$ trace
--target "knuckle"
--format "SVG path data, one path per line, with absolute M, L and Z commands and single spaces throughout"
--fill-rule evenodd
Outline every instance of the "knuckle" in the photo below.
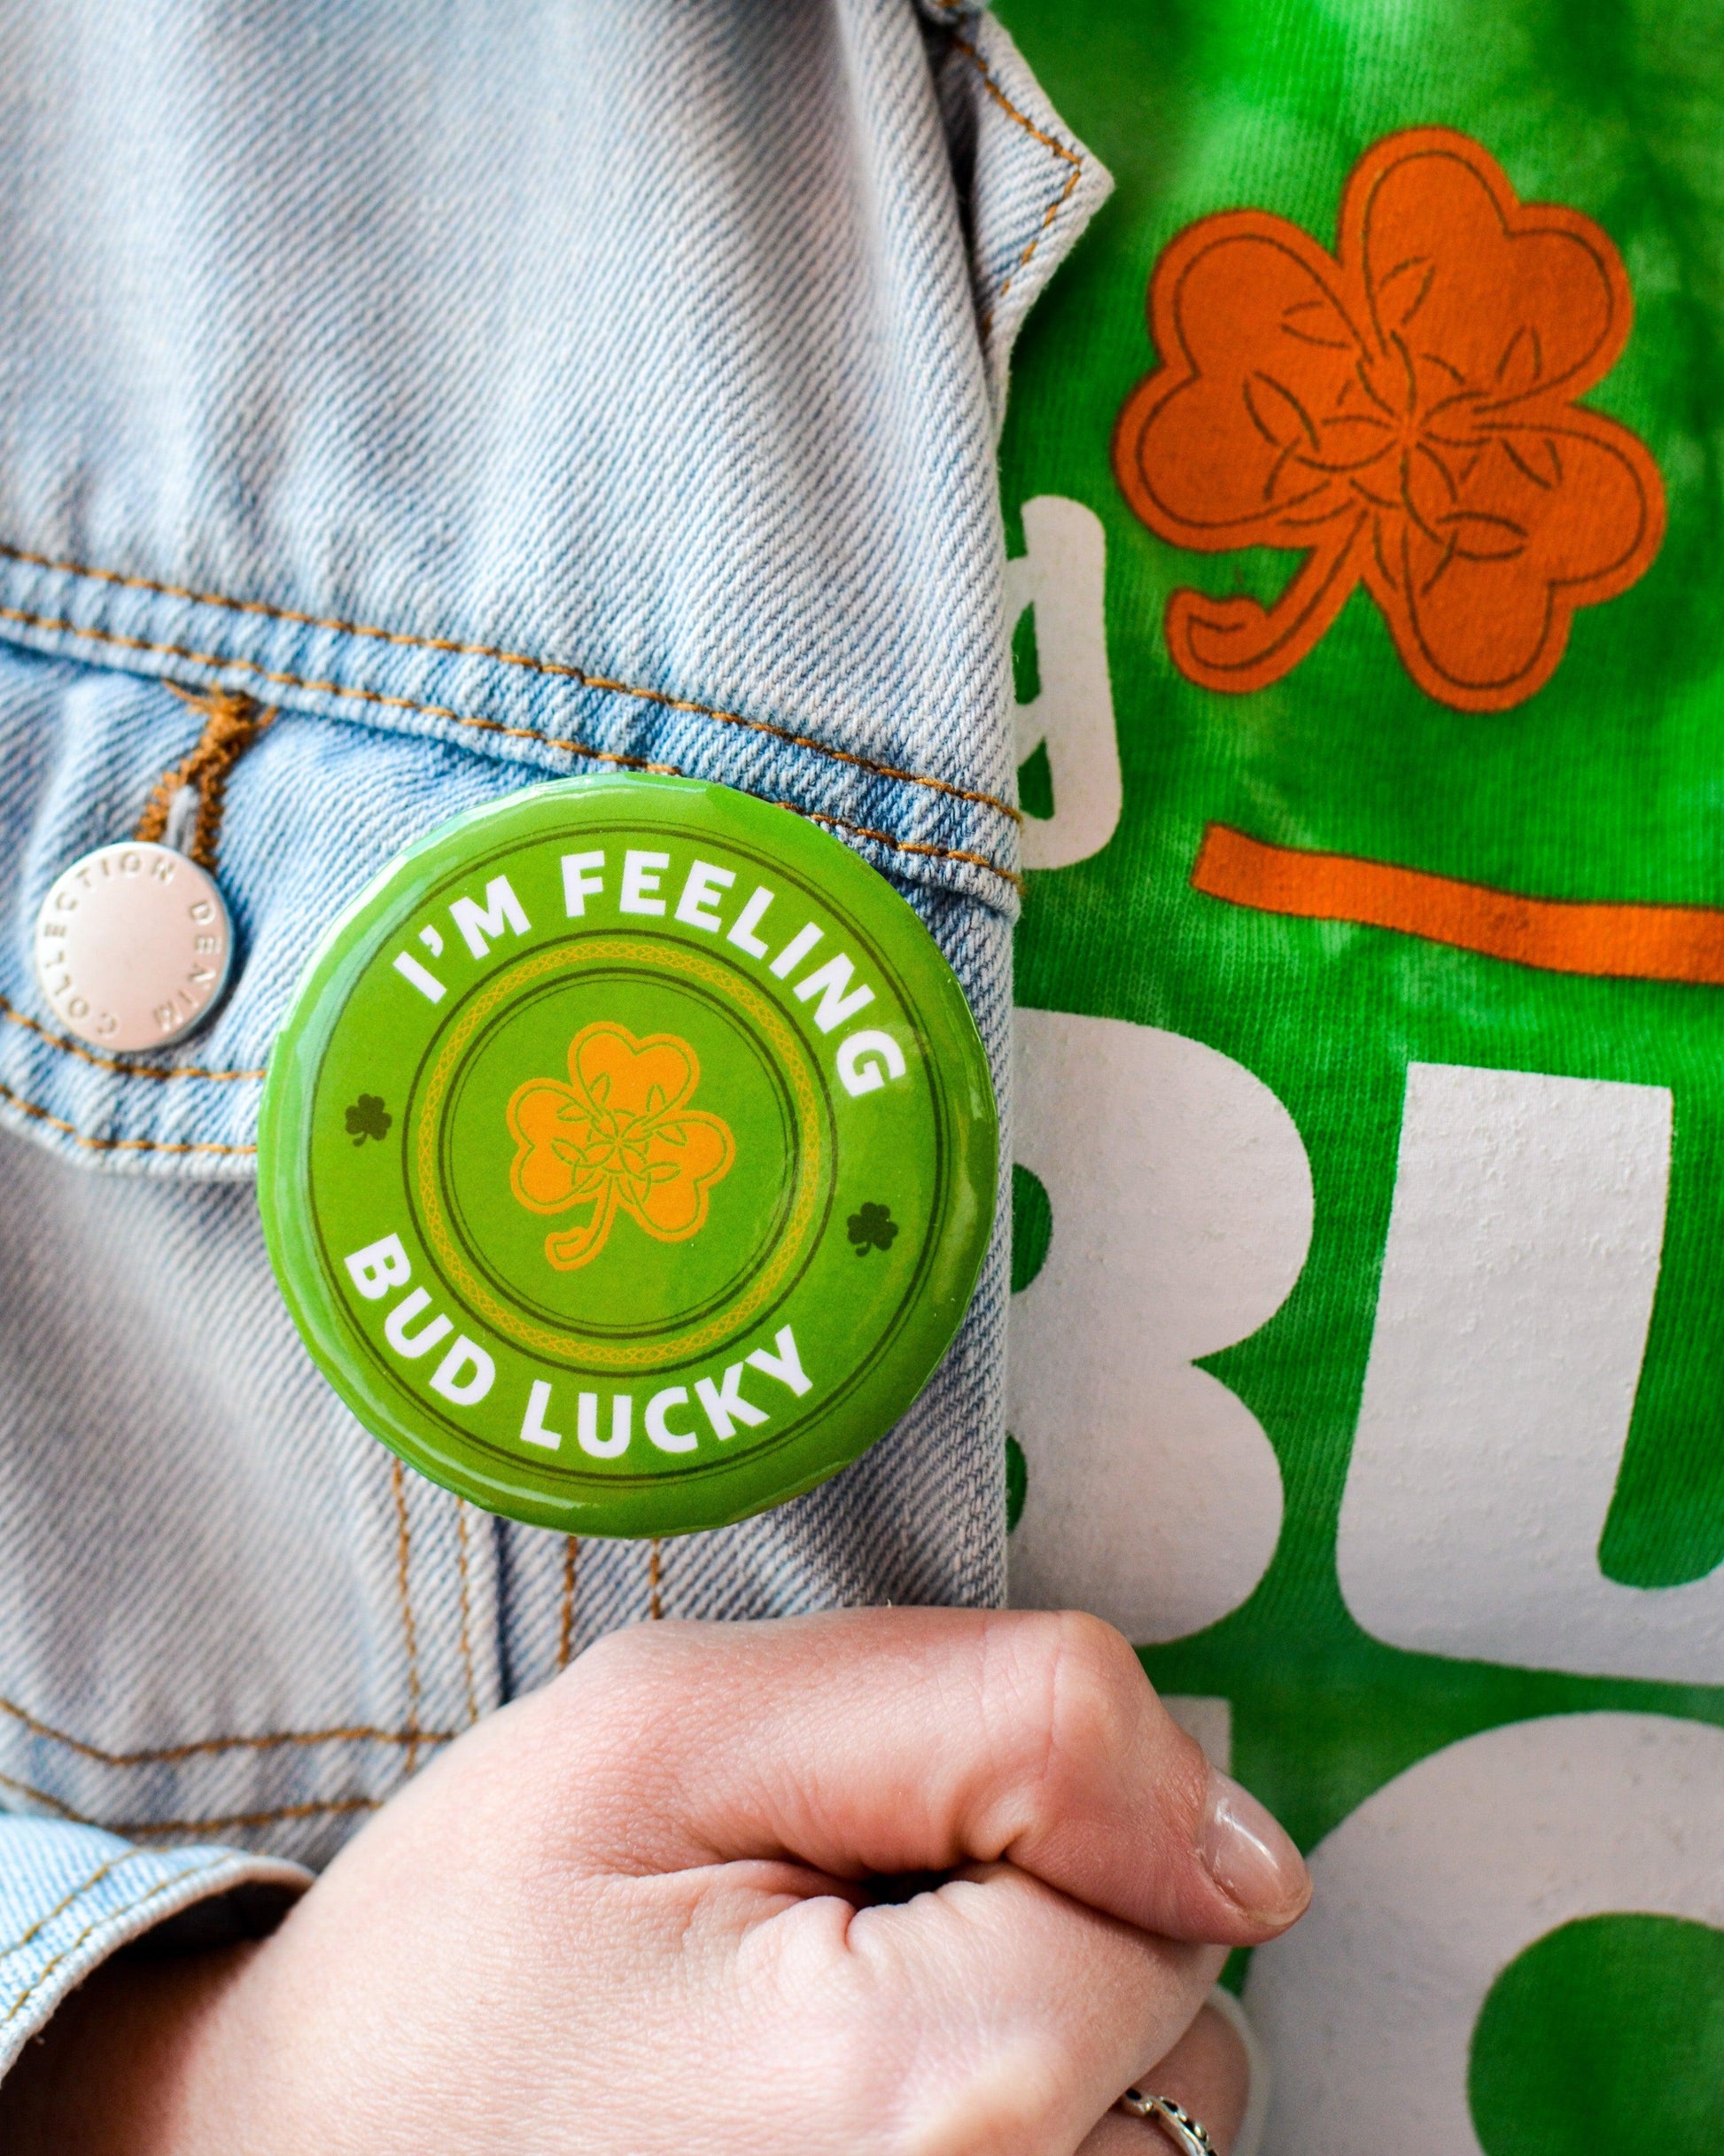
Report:
M 1049 2121 L 1060 2109 L 1060 2066 L 1044 2041 L 1031 2038 L 972 2044 L 968 2056 L 930 2060 L 902 2036 L 882 2044 L 880 2029 L 854 2028 L 841 2035 L 835 2031 L 827 2056 L 837 2074 L 821 2085 L 847 2090 L 839 2126 L 842 2145 L 874 2156 L 1005 2156 L 1044 2146 Z
M 591 1682 L 626 1682 L 651 1662 L 655 1646 L 648 1625 L 637 1623 L 606 1633 L 592 1642 L 570 1666 L 570 1675 L 579 1674 Z
M 898 2133 L 891 2144 L 892 2156 L 1018 2156 L 1046 2146 L 1062 2112 L 1069 2109 L 1069 2067 L 1045 2037 L 1021 2034 L 1016 2041 L 1001 2041 L 969 2063 L 967 2069 L 950 2074 L 937 2090 L 923 2089 L 904 2110 Z
M 1157 1810 L 1172 1823 L 1196 1817 L 1202 1805 L 1208 1769 L 1200 1748 L 1156 1706 L 1153 1691 L 1131 1646 L 1114 1627 L 1081 1611 L 1037 1615 L 1010 1636 L 1010 1653 L 996 1657 L 1001 1673 L 989 1713 L 996 1736 L 1013 1763 L 1020 1802 L 1041 1827 L 1076 1811 L 1087 1813 L 1128 1801 L 1145 1769 L 1152 1770 Z
M 679 1685 L 682 1659 L 676 1642 L 654 1637 L 656 1628 L 641 1624 L 607 1634 L 587 1646 L 553 1683 L 545 1696 L 561 1727 L 585 1749 L 602 1747 L 611 1736 L 638 1738 L 660 1722 L 657 1707 L 664 1694 Z
M 994 1786 L 1006 1795 L 1005 1811 L 995 1819 L 1008 1841 L 1032 1822 L 1045 1825 L 1067 1803 L 1114 1784 L 1128 1738 L 1141 1724 L 1148 1686 L 1134 1652 L 1114 1628 L 1082 1612 L 1013 1613 L 993 1620 L 986 1643 L 978 1701 L 983 1724 L 984 1751 L 998 1770 Z
M 1080 1612 L 1067 1612 L 1050 1619 L 1043 1651 L 1047 1717 L 1051 1747 L 1059 1756 L 1090 1756 L 1099 1747 L 1112 1749 L 1125 1726 L 1141 1715 L 1147 1682 L 1133 1651 L 1119 1632 L 1099 1619 Z
M 701 1627 L 663 1620 L 637 1623 L 606 1633 L 587 1646 L 564 1671 L 562 1683 L 574 1677 L 583 1688 L 633 1691 L 684 1681 L 690 1655 L 700 1652 Z

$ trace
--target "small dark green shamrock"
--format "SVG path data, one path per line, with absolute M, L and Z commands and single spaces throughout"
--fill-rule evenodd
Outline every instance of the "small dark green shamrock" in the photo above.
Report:
M 858 1211 L 849 1216 L 847 1225 L 849 1240 L 856 1246 L 858 1257 L 866 1257 L 871 1248 L 876 1247 L 884 1251 L 888 1250 L 899 1232 L 899 1225 L 891 1219 L 889 1206 L 871 1203 L 863 1204 Z
M 346 1128 L 356 1146 L 361 1146 L 369 1137 L 382 1141 L 392 1126 L 392 1118 L 381 1097 L 362 1093 L 356 1102 L 346 1110 Z

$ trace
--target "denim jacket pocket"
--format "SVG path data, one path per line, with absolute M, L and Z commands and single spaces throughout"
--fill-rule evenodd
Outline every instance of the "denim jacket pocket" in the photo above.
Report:
M 306 1358 L 268 1273 L 251 1187 L 262 1073 L 305 960 L 329 922 L 400 847 L 454 813 L 532 780 L 621 768 L 666 769 L 737 786 L 819 821 L 888 874 L 924 917 L 970 996 L 1009 1117 L 1010 937 L 1020 860 L 993 435 L 1014 327 L 1107 186 L 985 17 L 908 0 L 648 0 L 627 9 L 524 5 L 498 38 L 485 10 L 313 7 L 318 27 L 72 0 L 6 19 L 0 64 L 31 84 L 0 166 L 0 1804 L 157 1843 L 213 1839 L 316 1862 L 453 1734 L 612 1625 L 657 1614 L 736 1617 L 870 1600 L 993 1602 L 1003 1593 L 1005 1209 L 970 1317 L 920 1403 L 862 1461 L 780 1512 L 654 1550 L 582 1545 L 489 1520 L 408 1473 L 348 1417 Z M 203 723 L 181 691 L 242 695 L 274 715 L 228 776 L 215 864 L 237 930 L 233 987 L 208 1027 L 163 1055 L 108 1055 L 56 1025 L 31 968 L 34 914 L 56 877 L 89 848 L 127 837 Z M 119 144 L 126 172 L 92 220 L 89 175 Z
M 500 40 L 472 12 L 321 10 L 317 38 L 190 15 L 135 35 L 111 0 L 71 0 L 89 35 L 69 42 L 60 12 L 19 11 L 0 35 L 0 59 L 36 88 L 0 161 L 0 639 L 70 667 L 12 664 L 0 681 L 0 751 L 19 775 L 4 820 L 27 836 L 0 971 L 0 1116 L 90 1161 L 219 1178 L 246 1173 L 260 1071 L 299 964 L 321 925 L 392 850 L 461 806 L 530 778 L 642 767 L 723 781 L 818 820 L 918 897 L 964 973 L 983 915 L 1008 924 L 1018 899 L 1018 812 L 992 440 L 1013 336 L 1110 184 L 989 15 L 968 5 L 905 0 L 650 0 L 625 11 L 526 6 Z M 183 1053 L 107 1062 L 58 1042 L 24 968 L 25 915 L 69 859 L 134 829 L 141 801 L 196 738 L 197 719 L 158 684 L 243 695 L 280 715 L 233 774 L 221 851 L 242 962 L 227 1008 Z M 126 214 L 89 220 L 86 164 L 106 154 L 105 121 L 128 148 Z M 195 107 L 198 129 L 139 118 L 135 71 L 148 60 L 161 114 Z M 439 87 L 436 128 L 404 126 L 428 82 Z
M 1016 897 L 1014 811 L 933 774 L 899 771 L 769 722 L 646 704 L 592 730 L 635 742 L 634 750 L 594 751 L 530 732 L 464 725 L 458 714 L 419 728 L 339 721 L 286 706 L 256 706 L 264 725 L 226 775 L 214 837 L 215 871 L 234 920 L 235 955 L 230 991 L 209 1024 L 182 1043 L 163 1050 L 111 1055 L 63 1030 L 35 976 L 33 923 L 53 881 L 91 848 L 137 835 L 145 809 L 195 750 L 206 710 L 162 682 L 0 649 L 0 762 L 13 776 L 3 821 L 9 837 L 0 879 L 0 1119 L 85 1164 L 214 1179 L 246 1179 L 254 1170 L 257 1111 L 270 1047 L 308 955 L 325 927 L 396 852 L 450 815 L 535 780 L 623 767 L 718 777 L 808 817 L 870 857 L 923 912 L 981 1008 L 994 1000 L 988 921 L 1009 922 Z

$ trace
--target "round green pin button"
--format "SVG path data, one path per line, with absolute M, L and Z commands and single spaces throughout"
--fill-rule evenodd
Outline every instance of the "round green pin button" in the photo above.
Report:
M 489 1510 L 573 1534 L 658 1536 L 727 1523 L 808 1490 L 863 1452 L 905 1412 L 950 1345 L 972 1294 L 993 1217 L 998 1130 L 986 1057 L 956 977 L 910 907 L 859 857 L 806 821 L 724 787 L 633 774 L 535 786 L 447 822 L 395 860 L 330 929 L 313 958 L 270 1062 L 259 1137 L 263 1229 L 287 1303 L 316 1361 L 362 1422 L 420 1472 Z

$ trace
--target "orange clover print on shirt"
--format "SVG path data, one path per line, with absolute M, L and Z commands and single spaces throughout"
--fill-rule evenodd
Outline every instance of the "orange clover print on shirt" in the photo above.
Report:
M 1274 604 L 1179 589 L 1168 603 L 1165 629 L 1174 662 L 1192 681 L 1217 690 L 1250 691 L 1279 681 L 1316 645 L 1361 580 L 1382 611 L 1406 669 L 1428 695 L 1460 710 L 1502 711 L 1531 697 L 1560 663 L 1573 611 L 1621 594 L 1650 565 L 1664 534 L 1664 490 L 1651 454 L 1627 427 L 1574 401 L 1611 371 L 1630 333 L 1633 297 L 1618 249 L 1596 223 L 1566 207 L 1522 204 L 1495 160 L 1464 134 L 1425 128 L 1387 136 L 1368 150 L 1346 183 L 1333 257 L 1287 220 L 1248 209 L 1209 215 L 1179 233 L 1161 255 L 1149 286 L 1149 327 L 1163 363 L 1126 401 L 1114 438 L 1114 467 L 1133 511 L 1162 539 L 1207 553 L 1258 545 L 1305 552 L 1305 561 Z
M 568 1049 L 570 1082 L 536 1078 L 518 1086 L 509 1103 L 507 1122 L 518 1148 L 510 1171 L 511 1187 L 520 1204 L 549 1215 L 589 1203 L 593 1209 L 585 1224 L 547 1236 L 546 1257 L 557 1270 L 572 1271 L 588 1263 L 603 1249 L 619 1210 L 657 1241 L 677 1243 L 695 1236 L 707 1219 L 709 1190 L 731 1170 L 735 1150 L 731 1128 L 718 1116 L 688 1106 L 700 1079 L 699 1061 L 688 1043 L 670 1033 L 639 1039 L 620 1025 L 601 1020 L 580 1029 Z

